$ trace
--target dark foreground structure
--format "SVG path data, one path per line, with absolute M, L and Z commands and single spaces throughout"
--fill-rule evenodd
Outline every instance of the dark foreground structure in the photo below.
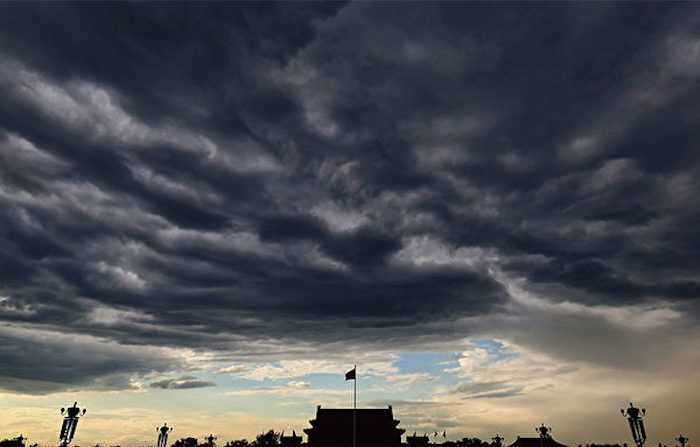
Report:
M 309 421 L 312 427 L 304 430 L 308 437 L 308 447 L 353 447 L 353 409 L 330 409 L 322 408 L 319 404 L 317 408 L 316 419 Z M 401 447 L 401 437 L 405 430 L 397 427 L 400 421 L 394 419 L 392 407 L 376 409 L 356 409 L 356 445 L 363 447 Z
M 1 440 L 0 443 L 0 447 L 25 447 L 25 442 L 26 438 L 24 438 L 22 434 L 16 438 Z
M 565 445 L 558 442 L 550 437 L 546 438 L 538 437 L 527 438 L 523 437 L 519 437 L 508 447 L 569 447 Z
M 301 436 L 297 436 L 294 431 L 291 436 L 286 436 L 282 433 L 279 438 L 280 446 L 283 447 L 301 447 L 303 440 Z
M 406 436 L 406 443 L 407 447 L 429 447 L 430 443 L 430 440 L 427 434 L 422 435 L 418 435 L 417 436 L 415 432 L 412 436 Z

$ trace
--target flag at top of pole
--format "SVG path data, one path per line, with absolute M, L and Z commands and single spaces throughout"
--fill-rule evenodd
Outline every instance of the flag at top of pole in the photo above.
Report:
M 356 380 L 356 367 L 353 368 L 353 369 L 345 373 L 345 380 Z

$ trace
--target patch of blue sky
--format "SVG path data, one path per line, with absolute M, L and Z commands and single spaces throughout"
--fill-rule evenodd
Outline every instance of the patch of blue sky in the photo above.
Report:
M 481 339 L 473 339 L 469 341 L 474 344 L 484 349 L 489 354 L 489 358 L 486 363 L 486 365 L 517 357 L 517 353 L 511 351 L 501 342 L 495 339 L 487 338 Z
M 273 382 L 270 380 L 258 380 L 250 379 L 230 374 L 214 374 L 211 380 L 217 383 L 222 383 L 234 385 L 241 388 L 247 388 L 259 386 L 264 383 L 268 384 Z
M 393 364 L 400 370 L 396 375 L 428 374 L 432 376 L 427 383 L 423 383 L 401 387 L 403 390 L 401 398 L 405 399 L 424 398 L 431 395 L 435 387 L 449 387 L 455 385 L 458 381 L 454 374 L 446 373 L 446 369 L 454 368 L 458 366 L 457 361 L 459 357 L 459 352 L 398 352 L 399 359 Z
M 398 359 L 393 363 L 396 372 L 388 372 L 384 375 L 370 375 L 363 372 L 362 364 L 359 364 L 357 369 L 359 402 L 388 402 L 424 398 L 431 395 L 435 387 L 450 387 L 460 380 L 444 370 L 458 366 L 459 352 L 417 352 L 407 351 L 395 353 Z M 323 401 L 344 401 L 343 391 L 347 391 L 348 403 L 352 395 L 352 381 L 345 381 L 344 373 L 312 373 L 301 376 L 259 380 L 248 379 L 227 374 L 204 373 L 199 377 L 203 380 L 209 380 L 221 385 L 220 390 L 251 390 L 268 387 L 281 388 L 287 387 L 290 382 L 307 382 L 308 386 L 300 386 L 305 390 L 337 390 L 341 394 L 324 394 Z M 310 395 L 286 396 L 267 394 L 247 395 L 244 393 L 235 395 L 235 400 L 246 407 L 264 397 L 269 404 L 276 401 L 295 402 L 314 400 Z M 401 376 L 412 374 L 429 374 L 426 382 L 414 383 L 401 380 Z M 479 340 L 479 343 L 488 344 L 487 340 Z M 212 389 L 204 391 L 207 395 Z
M 345 389 L 351 387 L 352 385 L 351 381 L 345 381 L 344 373 L 342 374 L 314 373 L 316 374 L 308 374 L 304 376 L 289 380 L 287 382 L 292 381 L 290 380 L 309 382 L 314 388 L 335 389 Z M 360 378 L 365 380 L 366 376 Z
M 393 364 L 399 369 L 401 374 L 419 373 L 423 372 L 438 375 L 445 369 L 445 365 L 455 364 L 458 357 L 458 353 L 408 352 L 399 353 L 400 359 Z
M 446 372 L 445 370 L 458 367 L 459 352 L 442 352 L 438 353 L 424 352 L 405 352 L 400 354 L 400 360 L 395 363 L 399 369 L 401 374 L 422 373 L 428 373 L 438 378 L 436 384 L 451 386 L 457 381 L 454 375 Z

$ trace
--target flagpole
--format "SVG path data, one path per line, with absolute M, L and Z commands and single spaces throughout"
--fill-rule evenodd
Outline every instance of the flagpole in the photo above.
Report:
M 356 406 L 357 384 L 357 373 L 356 369 L 357 367 L 358 366 L 354 365 L 355 375 L 355 380 L 353 380 L 353 447 L 357 447 L 356 442 Z

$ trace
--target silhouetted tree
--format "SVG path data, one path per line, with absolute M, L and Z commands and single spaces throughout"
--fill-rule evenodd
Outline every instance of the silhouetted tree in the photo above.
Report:
M 24 439 L 26 438 L 21 438 L 17 437 L 19 438 L 9 439 L 5 439 L 1 441 L 0 442 L 0 446 L 5 447 L 24 447 Z
M 257 435 L 255 440 L 251 443 L 251 447 L 274 447 L 279 445 L 280 433 L 275 432 L 271 429 L 258 435 Z
M 195 438 L 189 437 L 187 438 L 183 438 L 175 441 L 175 443 L 170 447 L 197 447 L 198 445 L 198 440 Z
M 224 447 L 249 447 L 250 443 L 245 439 L 241 439 L 239 440 L 228 441 Z

